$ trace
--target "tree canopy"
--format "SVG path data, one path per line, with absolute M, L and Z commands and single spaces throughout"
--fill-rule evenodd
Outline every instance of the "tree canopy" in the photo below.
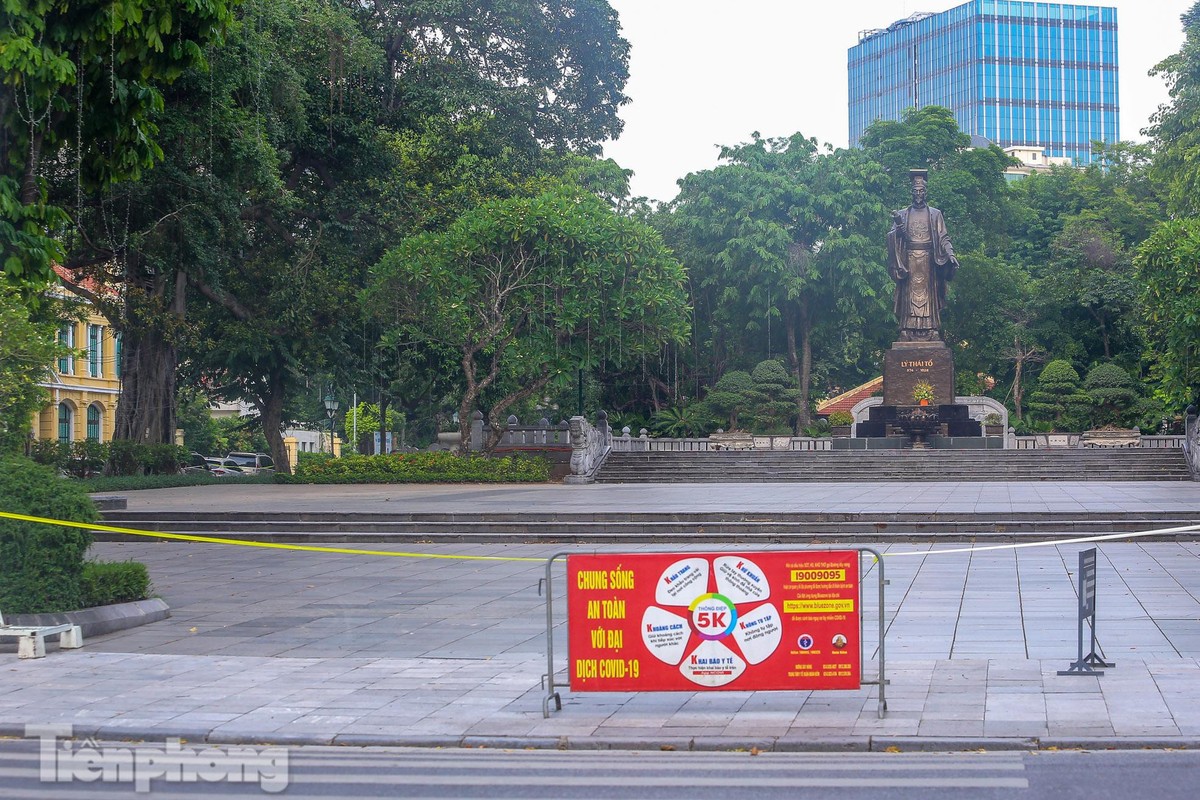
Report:
M 686 338 L 687 320 L 683 270 L 651 228 L 615 213 L 598 198 L 567 183 L 533 196 L 490 201 L 462 215 L 444 231 L 422 233 L 405 240 L 387 253 L 376 268 L 367 296 L 389 328 L 389 337 L 398 342 L 424 342 L 452 350 L 459 359 L 462 383 L 459 417 L 463 448 L 469 445 L 471 415 L 486 391 L 499 390 L 487 413 L 497 436 L 509 406 L 542 392 L 554 379 L 574 374 L 576 368 L 601 361 L 620 362 L 658 351 L 665 344 Z
M 961 265 L 943 321 L 962 393 L 986 392 L 1011 404 L 1021 430 L 1066 425 L 1055 373 L 1128 375 L 1135 398 L 1125 420 L 1141 414 L 1149 388 L 1165 413 L 1196 398 L 1198 225 L 1200 2 L 1184 15 L 1185 45 L 1158 65 L 1172 96 L 1153 121 L 1150 143 L 1106 145 L 1089 166 L 1057 167 L 1009 183 L 1007 155 L 962 133 L 948 108 L 926 107 L 869 127 L 858 150 L 835 149 L 802 135 L 761 136 L 721 148 L 717 166 L 685 176 L 675 202 L 653 208 L 629 196 L 628 171 L 597 156 L 601 143 L 620 134 L 630 52 L 609 2 L 395 0 L 361 3 L 320 0 L 122 0 L 34 0 L 6 5 L 0 48 L 5 92 L 0 93 L 0 237 L 4 283 L 31 307 L 56 262 L 123 336 L 118 436 L 170 442 L 179 395 L 249 400 L 276 461 L 284 464 L 281 431 L 286 421 L 324 421 L 319 398 L 333 386 L 406 417 L 408 433 L 426 440 L 455 409 L 464 429 L 479 408 L 499 427 L 508 411 L 541 415 L 574 408 L 576 391 L 632 428 L 695 432 L 714 424 L 809 427 L 815 401 L 873 378 L 895 332 L 884 255 L 889 210 L 909 204 L 908 170 L 929 169 L 929 201 L 944 212 Z M 770 415 L 752 411 L 753 371 L 762 364 L 779 404 Z
M 115 3 L 92 0 L 31 0 L 22 3 L 6 2 L 0 36 L 0 66 L 5 90 L 0 95 L 0 162 L 6 167 L 0 178 L 0 240 L 4 281 L 34 293 L 53 280 L 51 263 L 65 259 L 77 208 L 49 200 L 50 182 L 56 178 L 74 183 L 77 194 L 140 178 L 162 157 L 156 115 L 164 109 L 163 88 L 202 60 L 202 46 L 219 38 L 238 0 L 190 0 L 186 5 L 168 0 L 125 0 Z

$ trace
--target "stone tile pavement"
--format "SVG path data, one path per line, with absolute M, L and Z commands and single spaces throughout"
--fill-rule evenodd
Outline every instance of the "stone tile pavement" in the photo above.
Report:
M 962 545 L 893 545 L 885 551 L 888 715 L 877 717 L 877 686 L 842 692 L 564 693 L 564 710 L 542 719 L 546 615 L 536 587 L 554 545 L 372 545 L 379 550 L 534 559 L 511 561 L 370 557 L 141 540 L 95 545 L 98 557 L 145 561 L 174 617 L 142 628 L 89 640 L 82 651 L 60 652 L 53 645 L 46 660 L 18 661 L 14 646 L 0 646 L 0 734 L 20 736 L 27 723 L 70 722 L 78 735 L 159 739 L 168 735 L 215 742 L 315 742 L 571 747 L 913 748 L 1200 745 L 1200 543 L 1100 543 L 1097 627 L 1105 654 L 1118 665 L 1101 677 L 1058 677 L 1076 655 L 1074 574 L 1079 545 L 939 553 Z M 864 578 L 865 631 L 875 631 L 875 580 Z M 564 671 L 565 631 L 560 616 L 553 634 Z M 869 643 L 864 673 L 878 672 L 878 649 Z

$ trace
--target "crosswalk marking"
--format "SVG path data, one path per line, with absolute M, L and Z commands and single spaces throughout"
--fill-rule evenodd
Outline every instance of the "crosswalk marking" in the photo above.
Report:
M 390 787 L 389 795 L 414 798 L 418 793 L 444 797 L 458 789 L 463 796 L 502 798 L 509 800 L 553 796 L 588 798 L 596 786 L 627 792 L 639 789 L 699 792 L 706 790 L 777 791 L 801 786 L 814 788 L 940 790 L 1029 789 L 1023 753 L 761 753 L 702 752 L 495 750 L 463 749 L 439 751 L 380 748 L 297 747 L 289 749 L 289 798 L 328 795 L 329 787 L 338 786 L 344 794 L 376 795 L 380 786 Z M 112 796 L 131 790 L 130 783 L 39 783 L 38 745 L 29 740 L 0 743 L 0 780 L 6 800 L 29 798 L 67 800 Z M 196 797 L 204 794 L 205 784 L 188 785 L 156 780 L 151 783 L 155 798 Z M 214 794 L 234 791 L 243 796 L 269 796 L 253 784 L 221 787 L 207 784 Z M 113 747 L 138 748 L 138 744 L 122 743 Z

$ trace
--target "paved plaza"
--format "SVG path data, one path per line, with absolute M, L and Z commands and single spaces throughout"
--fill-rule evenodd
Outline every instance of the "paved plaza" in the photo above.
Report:
M 78 735 L 146 739 L 181 736 L 193 741 L 593 747 L 817 749 L 1200 745 L 1200 543 L 1116 541 L 1099 543 L 1097 602 L 1099 642 L 1114 667 L 1102 677 L 1059 677 L 1076 653 L 1075 571 L 1082 543 L 976 550 L 957 542 L 883 545 L 888 714 L 878 717 L 877 686 L 822 692 L 563 693 L 564 709 L 542 718 L 547 622 L 538 586 L 547 556 L 566 548 L 554 544 L 370 545 L 399 557 L 320 553 L 135 539 L 95 544 L 96 557 L 144 561 L 173 613 L 170 619 L 87 641 L 83 651 L 60 651 L 52 644 L 45 660 L 17 660 L 14 646 L 0 646 L 0 734 L 20 736 L 28 723 L 70 722 Z M 418 511 L 610 510 L 652 504 L 658 509 L 699 510 L 991 510 L 1029 511 L 1066 509 L 1187 512 L 1200 508 L 1200 484 L 1094 483 L 1066 484 L 877 484 L 524 487 L 210 487 L 129 493 L 129 509 L 379 510 Z M 864 677 L 878 675 L 876 564 L 864 558 Z M 554 571 L 556 681 L 566 683 L 562 563 Z M 650 544 L 617 547 L 622 553 L 665 549 Z

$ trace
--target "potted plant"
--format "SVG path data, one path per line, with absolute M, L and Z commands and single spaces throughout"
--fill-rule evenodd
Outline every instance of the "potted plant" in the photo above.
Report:
M 919 381 L 914 385 L 912 396 L 917 405 L 923 406 L 927 406 L 934 400 L 934 390 L 931 384 L 925 381 Z
M 843 410 L 838 410 L 829 415 L 828 420 L 831 427 L 831 435 L 834 437 L 846 438 L 851 436 L 851 429 L 854 423 L 854 418 L 851 413 Z
M 1004 434 L 1003 421 L 1001 415 L 997 413 L 989 413 L 984 418 L 985 435 L 994 436 L 999 436 Z

